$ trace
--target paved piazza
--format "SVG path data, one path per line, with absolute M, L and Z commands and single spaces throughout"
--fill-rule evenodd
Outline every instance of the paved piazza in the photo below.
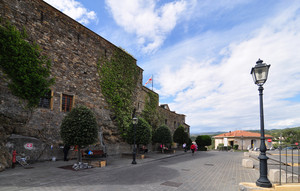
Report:
M 193 156 L 190 152 L 185 153 L 180 151 L 175 154 L 155 154 L 157 153 L 148 154 L 145 159 L 137 159 L 138 165 L 131 165 L 132 159 L 117 158 L 108 158 L 108 165 L 103 168 L 95 168 L 76 171 L 63 169 L 58 167 L 67 165 L 71 165 L 74 161 L 41 162 L 33 164 L 31 169 L 25 169 L 21 167 L 17 167 L 14 169 L 8 169 L 0 174 L 0 191 L 34 190 L 53 191 L 60 190 L 69 191 L 67 190 L 90 191 L 116 191 L 120 190 L 137 191 L 143 190 L 144 191 L 150 190 L 161 191 L 197 191 L 229 191 L 238 190 L 238 184 L 241 182 L 254 182 L 259 178 L 259 173 L 257 169 L 249 169 L 242 167 L 243 152 L 220 152 L 216 151 L 198 152 Z

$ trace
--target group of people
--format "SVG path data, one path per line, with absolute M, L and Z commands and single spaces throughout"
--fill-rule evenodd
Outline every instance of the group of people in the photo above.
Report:
M 190 147 L 191 150 L 193 155 L 194 155 L 194 152 L 197 151 L 197 144 L 194 142 L 193 141 Z M 187 152 L 187 144 L 185 143 L 184 142 L 183 147 L 184 151 Z

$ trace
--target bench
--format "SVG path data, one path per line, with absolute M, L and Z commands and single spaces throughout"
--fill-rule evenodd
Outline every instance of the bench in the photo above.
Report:
M 139 152 L 137 153 L 143 153 L 144 154 L 148 152 L 148 149 L 146 148 L 139 148 Z
M 91 151 L 89 155 L 85 150 L 83 150 L 81 151 L 82 157 L 83 159 L 94 158 L 101 158 L 106 157 L 106 152 L 105 154 L 103 150 L 88 150 Z

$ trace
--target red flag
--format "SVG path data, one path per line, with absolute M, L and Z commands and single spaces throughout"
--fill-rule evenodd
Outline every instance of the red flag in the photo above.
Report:
M 152 75 L 147 82 L 146 81 L 145 85 L 152 83 Z

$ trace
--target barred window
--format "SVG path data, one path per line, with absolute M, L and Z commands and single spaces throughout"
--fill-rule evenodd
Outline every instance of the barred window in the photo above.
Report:
M 51 102 L 52 94 L 50 89 L 48 92 L 46 92 L 44 96 L 40 98 L 40 101 L 38 107 L 43 108 L 49 108 L 50 110 L 51 106 Z
M 62 111 L 67 112 L 71 111 L 71 110 L 73 106 L 73 102 L 74 100 L 72 95 L 70 95 L 62 94 L 62 98 L 61 107 Z

